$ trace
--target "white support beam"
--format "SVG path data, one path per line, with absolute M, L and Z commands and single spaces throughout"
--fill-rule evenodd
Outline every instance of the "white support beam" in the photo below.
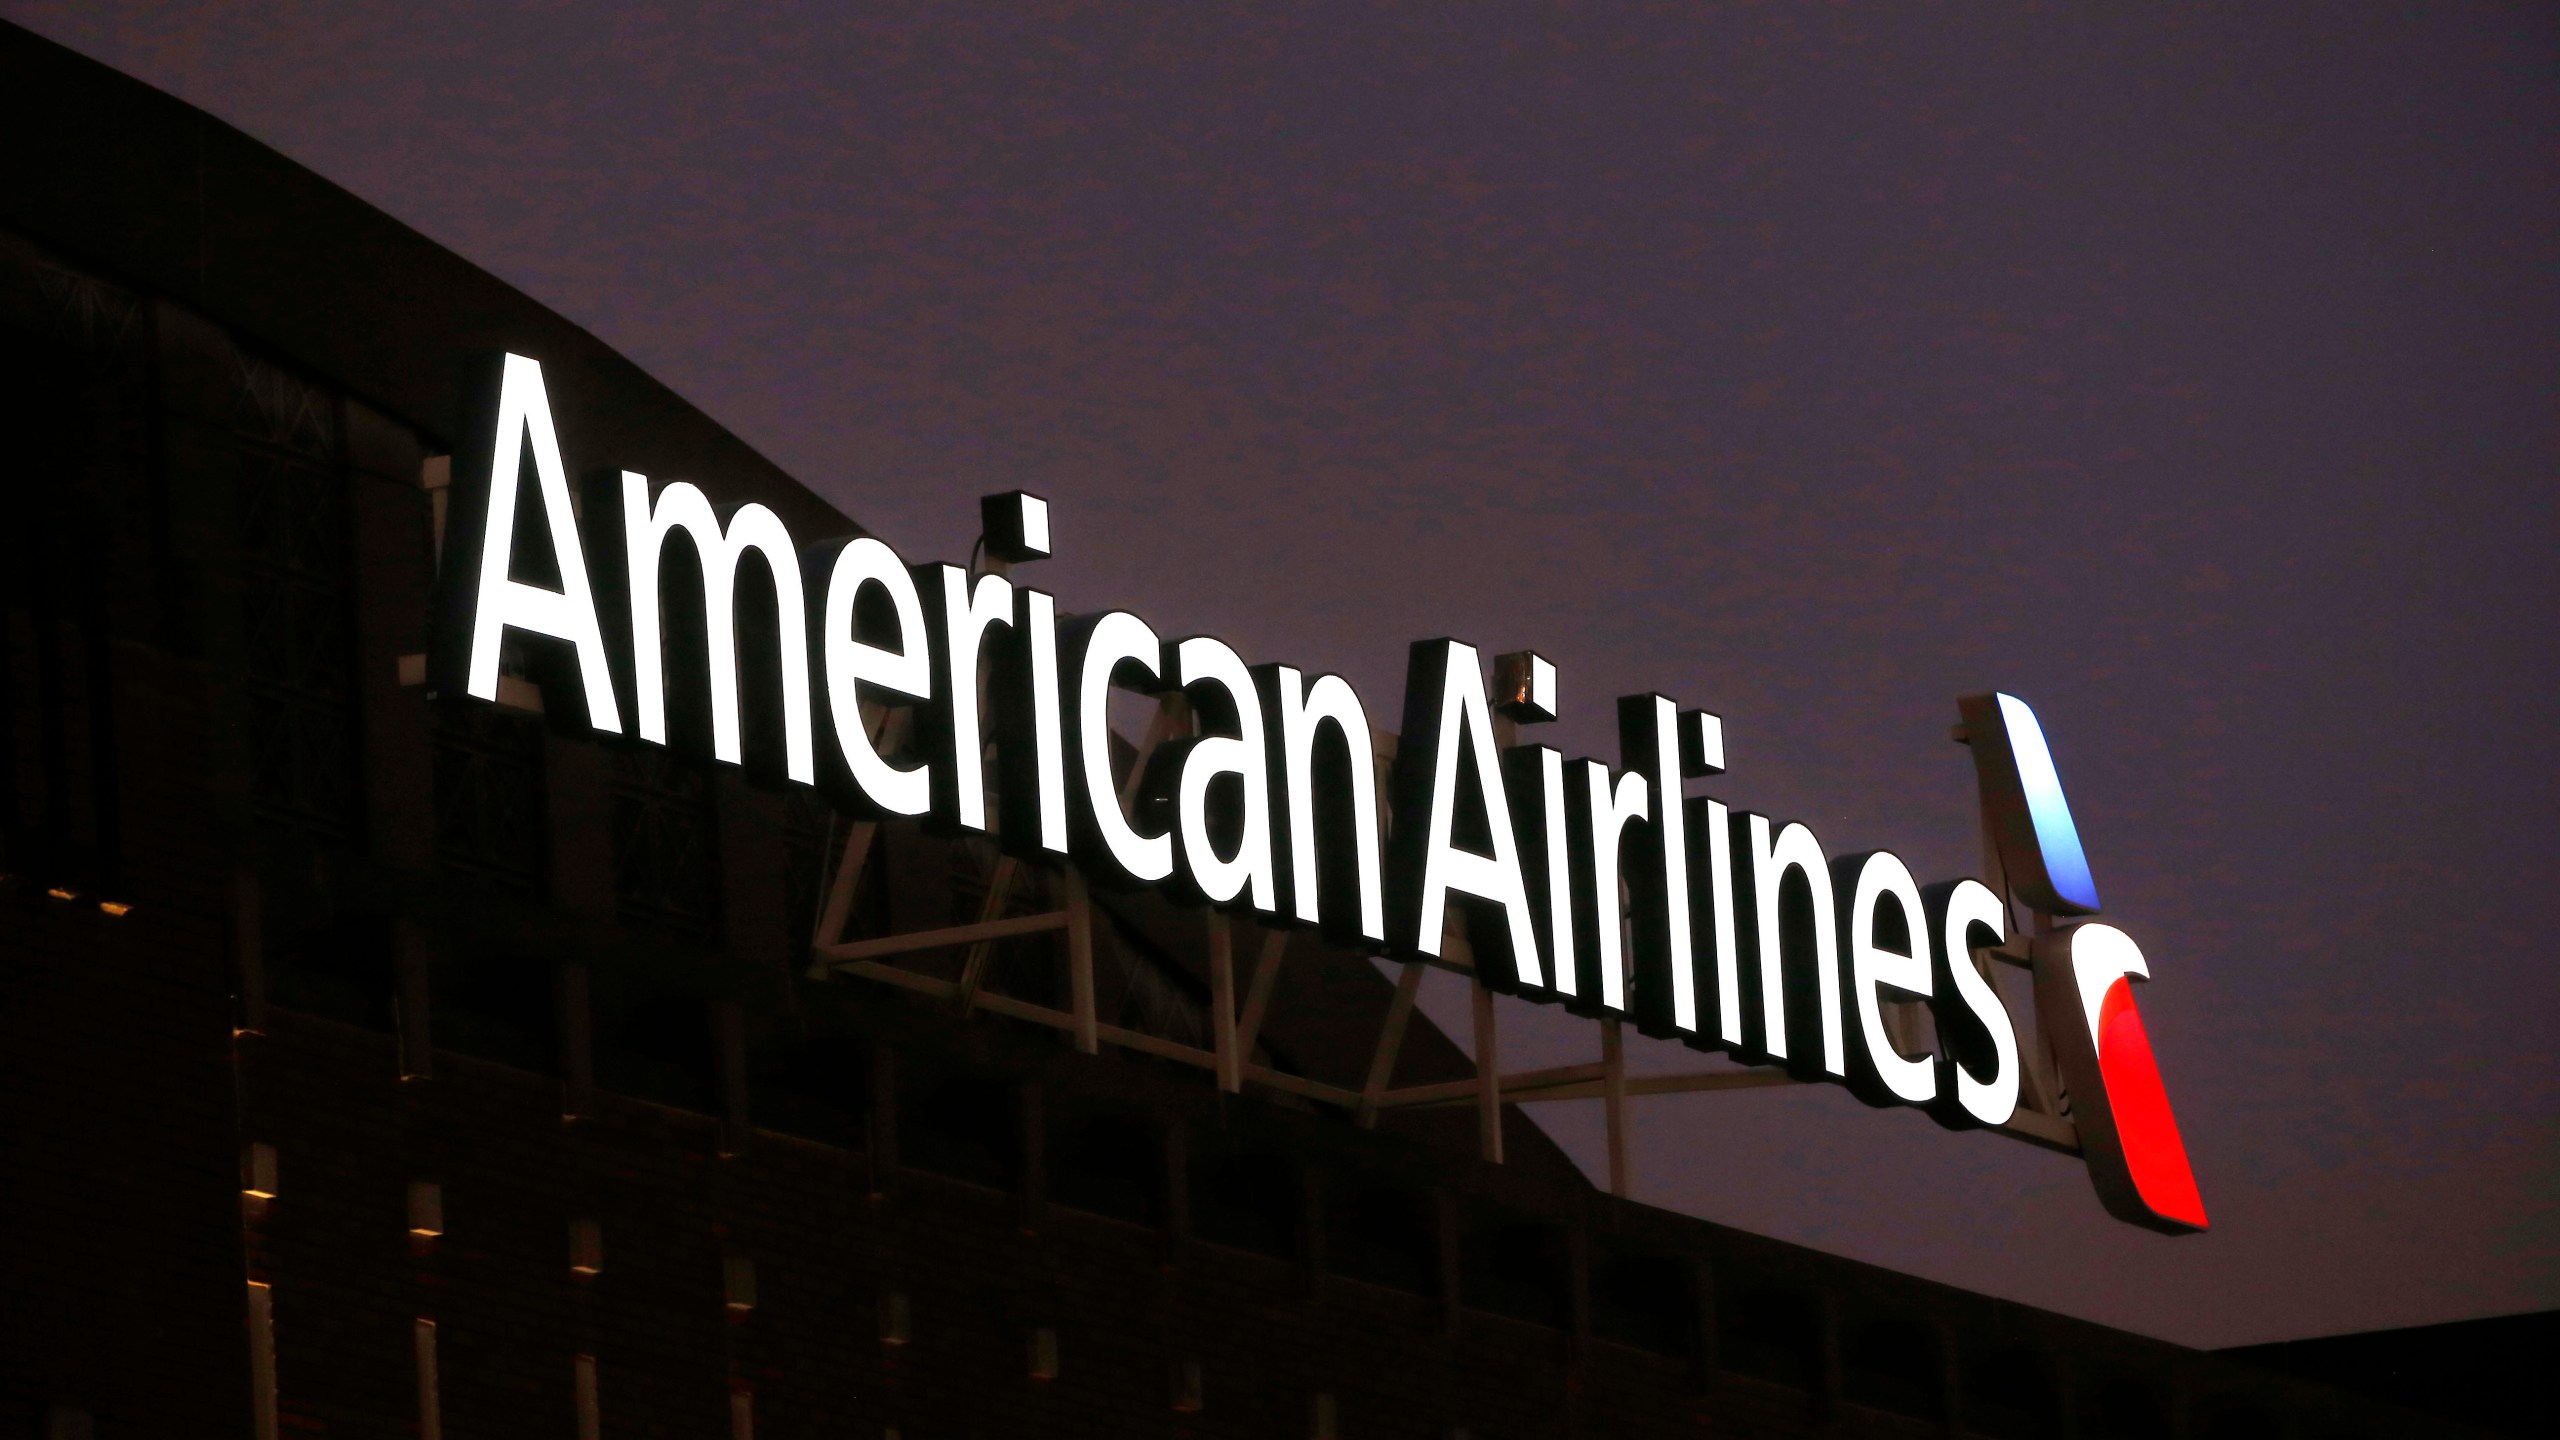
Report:
M 852 901 L 860 883 L 878 828 L 876 822 L 864 821 L 851 825 L 837 870 L 825 895 L 813 934 L 813 946 L 822 947 L 840 942 L 849 919 Z
M 845 962 L 871 960 L 886 956 L 1069 928 L 1069 912 L 1056 911 L 946 928 L 815 947 L 820 968 L 838 968 Z
M 1244 1068 L 1244 1076 L 1247 1081 L 1277 1090 L 1349 1109 L 1356 1109 L 1360 1102 L 1360 1095 L 1348 1089 L 1277 1071 L 1266 1066 L 1250 1064 Z
M 965 1016 L 972 1007 L 983 983 L 984 973 L 992 958 L 994 946 L 999 937 L 989 936 L 972 941 L 963 963 L 956 994 L 959 1011 Z M 990 876 L 981 907 L 979 925 L 994 923 L 1001 916 L 1019 869 L 1019 862 L 1014 856 L 1006 855 L 999 858 Z
M 1277 977 L 1289 943 L 1289 931 L 1274 929 L 1266 931 L 1237 1029 L 1237 1052 L 1249 1063 L 1275 990 Z
M 1362 1091 L 1356 1119 L 1364 1129 L 1374 1126 L 1380 1100 L 1385 1094 L 1426 967 L 1421 961 L 1411 961 L 1404 965 L 1380 1033 Z

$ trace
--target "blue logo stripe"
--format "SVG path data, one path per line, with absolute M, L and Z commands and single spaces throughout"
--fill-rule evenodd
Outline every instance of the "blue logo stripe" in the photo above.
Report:
M 2065 795 L 2040 725 L 2030 706 L 2012 695 L 1996 694 L 2048 881 L 2059 897 L 2094 912 L 2101 908 L 2099 898 Z

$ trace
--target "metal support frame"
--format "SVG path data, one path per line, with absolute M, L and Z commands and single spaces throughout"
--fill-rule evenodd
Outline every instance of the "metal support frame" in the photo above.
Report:
M 1390 1109 L 1474 1107 L 1482 1159 L 1502 1163 L 1504 1104 L 1597 1099 L 1603 1104 L 1609 1192 L 1623 1198 L 1633 1191 L 1626 1105 L 1633 1097 L 1759 1089 L 1800 1083 L 1774 1066 L 1729 1066 L 1676 1074 L 1628 1074 L 1621 1021 L 1601 1019 L 1599 1061 L 1501 1074 L 1494 994 L 1477 977 L 1466 935 L 1453 913 L 1440 955 L 1402 964 L 1358 1091 L 1279 1071 L 1251 1059 L 1272 1005 L 1291 934 L 1209 910 L 1203 936 L 1210 982 L 1211 1049 L 1100 1022 L 1097 1014 L 1093 901 L 1083 876 L 1072 867 L 1028 866 L 1047 881 L 1058 907 L 1013 918 L 1001 914 L 1027 867 L 1009 855 L 997 861 L 975 923 L 873 938 L 846 939 L 853 898 L 878 837 L 876 822 L 853 824 L 820 909 L 810 975 L 852 975 L 943 999 L 963 1014 L 981 1010 L 1067 1031 L 1078 1053 L 1095 1054 L 1106 1043 L 1209 1070 L 1223 1092 L 1239 1094 L 1249 1083 L 1343 1108 L 1365 1129 Z M 1474 1076 L 1463 1080 L 1390 1088 L 1426 970 L 1434 967 L 1466 976 L 1470 991 Z M 1071 1008 L 1061 1011 L 986 989 L 984 982 L 996 941 L 1055 931 L 1066 934 Z M 1998 1133 L 2074 1156 L 2080 1148 L 2047 1041 L 2022 1036 L 2020 1106 Z M 1182 694 L 1161 694 L 1118 798 L 1125 813 L 1135 805 L 1147 766 L 1161 744 L 1193 732 L 1194 715 Z M 1975 962 L 2006 1004 L 2005 971 L 2029 966 L 2029 938 L 2052 927 L 2053 916 L 2030 912 L 2026 929 Z M 945 980 L 886 963 L 899 954 L 968 946 L 958 980 Z M 2016 906 L 1987 816 L 1981 830 L 1983 874 L 2006 906 Z M 1263 930 L 1252 973 L 1239 996 L 1235 962 L 1239 926 Z M 872 728 L 878 742 L 893 742 L 909 722 L 909 711 L 876 713 Z M 1917 1039 L 1917 1014 L 1898 1008 L 1887 1020 L 1897 1041 Z M 1515 733 L 1508 718 L 1497 720 L 1498 739 L 1507 745 Z M 1381 734 L 1381 751 L 1392 753 L 1394 736 Z

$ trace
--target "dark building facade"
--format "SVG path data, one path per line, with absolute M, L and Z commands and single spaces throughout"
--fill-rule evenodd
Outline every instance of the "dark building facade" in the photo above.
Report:
M 1320 1095 L 1360 1091 L 1380 1033 L 1410 1011 L 1378 969 L 1304 934 L 1276 941 L 1248 1052 L 1264 1078 L 1223 1089 L 1195 1065 L 1237 1000 L 1210 960 L 1212 921 L 1149 897 L 1083 900 L 978 843 L 849 822 L 813 796 L 569 733 L 520 685 L 494 705 L 430 699 L 421 683 L 442 496 L 467 358 L 501 348 L 541 356 L 573 466 L 582 436 L 777 510 L 805 537 L 858 528 L 591 337 L 349 196 L 200 113 L 17 30 L 0 29 L 0 404 L 14 445 L 0 477 L 0 1001 L 0 1432 L 85 1436 L 1272 1436 L 2287 1436 L 2469 1433 L 2297 1379 L 1651 1209 L 1598 1191 L 1516 1109 L 1481 1116 L 1414 1105 L 1366 1124 Z M 1124 1042 L 1090 1055 L 1004 1009 L 1063 1005 L 1065 932 L 1041 929 L 906 954 L 907 987 L 809 966 L 822 917 L 863 938 L 1030 916 L 1086 903 L 1096 1009 Z M 1468 1055 L 1416 1017 L 1390 1069 L 1399 1088 L 1467 1081 Z

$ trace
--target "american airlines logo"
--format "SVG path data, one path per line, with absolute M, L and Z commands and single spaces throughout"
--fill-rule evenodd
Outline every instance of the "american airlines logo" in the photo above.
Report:
M 1960 701 L 2000 875 L 1924 885 L 1888 851 L 1829 857 L 1811 827 L 1739 810 L 1688 788 L 1726 772 L 1723 721 L 1656 693 L 1618 699 L 1619 763 L 1520 742 L 1504 731 L 1557 718 L 1557 667 L 1529 651 L 1497 658 L 1491 691 L 1479 651 L 1448 637 L 1411 645 L 1399 732 L 1387 736 L 1342 677 L 1247 660 L 1214 636 L 1166 637 L 1126 610 L 1062 616 L 1051 596 L 994 569 L 910 563 L 870 536 L 806 542 L 762 504 L 719 510 L 698 486 L 621 470 L 574 504 L 539 364 L 508 354 L 483 375 L 473 434 L 454 458 L 429 680 L 438 693 L 495 701 L 506 669 L 532 677 L 555 718 L 637 745 L 683 744 L 768 784 L 812 786 L 860 818 L 915 817 L 947 834 L 984 836 L 1021 861 L 1070 867 L 1101 888 L 1153 888 L 1275 927 L 1314 927 L 1339 946 L 1412 961 L 1464 948 L 1483 986 L 1927 1113 L 1949 1128 L 2012 1127 L 2031 1055 L 1995 979 L 2002 965 L 2032 969 L 2037 1051 L 2049 1049 L 2101 1198 L 2117 1216 L 2169 1232 L 2203 1229 L 2206 1219 L 2128 982 L 2149 972 L 2131 938 L 2092 919 L 2099 901 L 2043 732 L 2026 704 L 2005 694 Z M 1049 506 L 1016 491 L 984 502 L 988 556 L 1009 565 L 1051 553 Z M 1126 762 L 1107 722 L 1114 690 L 1181 699 L 1185 732 Z M 699 610 L 667 592 L 668 557 L 688 551 L 702 583 Z M 2013 901 L 2033 915 L 2031 944 L 2012 941 Z M 673 723 L 671 696 L 703 723 Z

